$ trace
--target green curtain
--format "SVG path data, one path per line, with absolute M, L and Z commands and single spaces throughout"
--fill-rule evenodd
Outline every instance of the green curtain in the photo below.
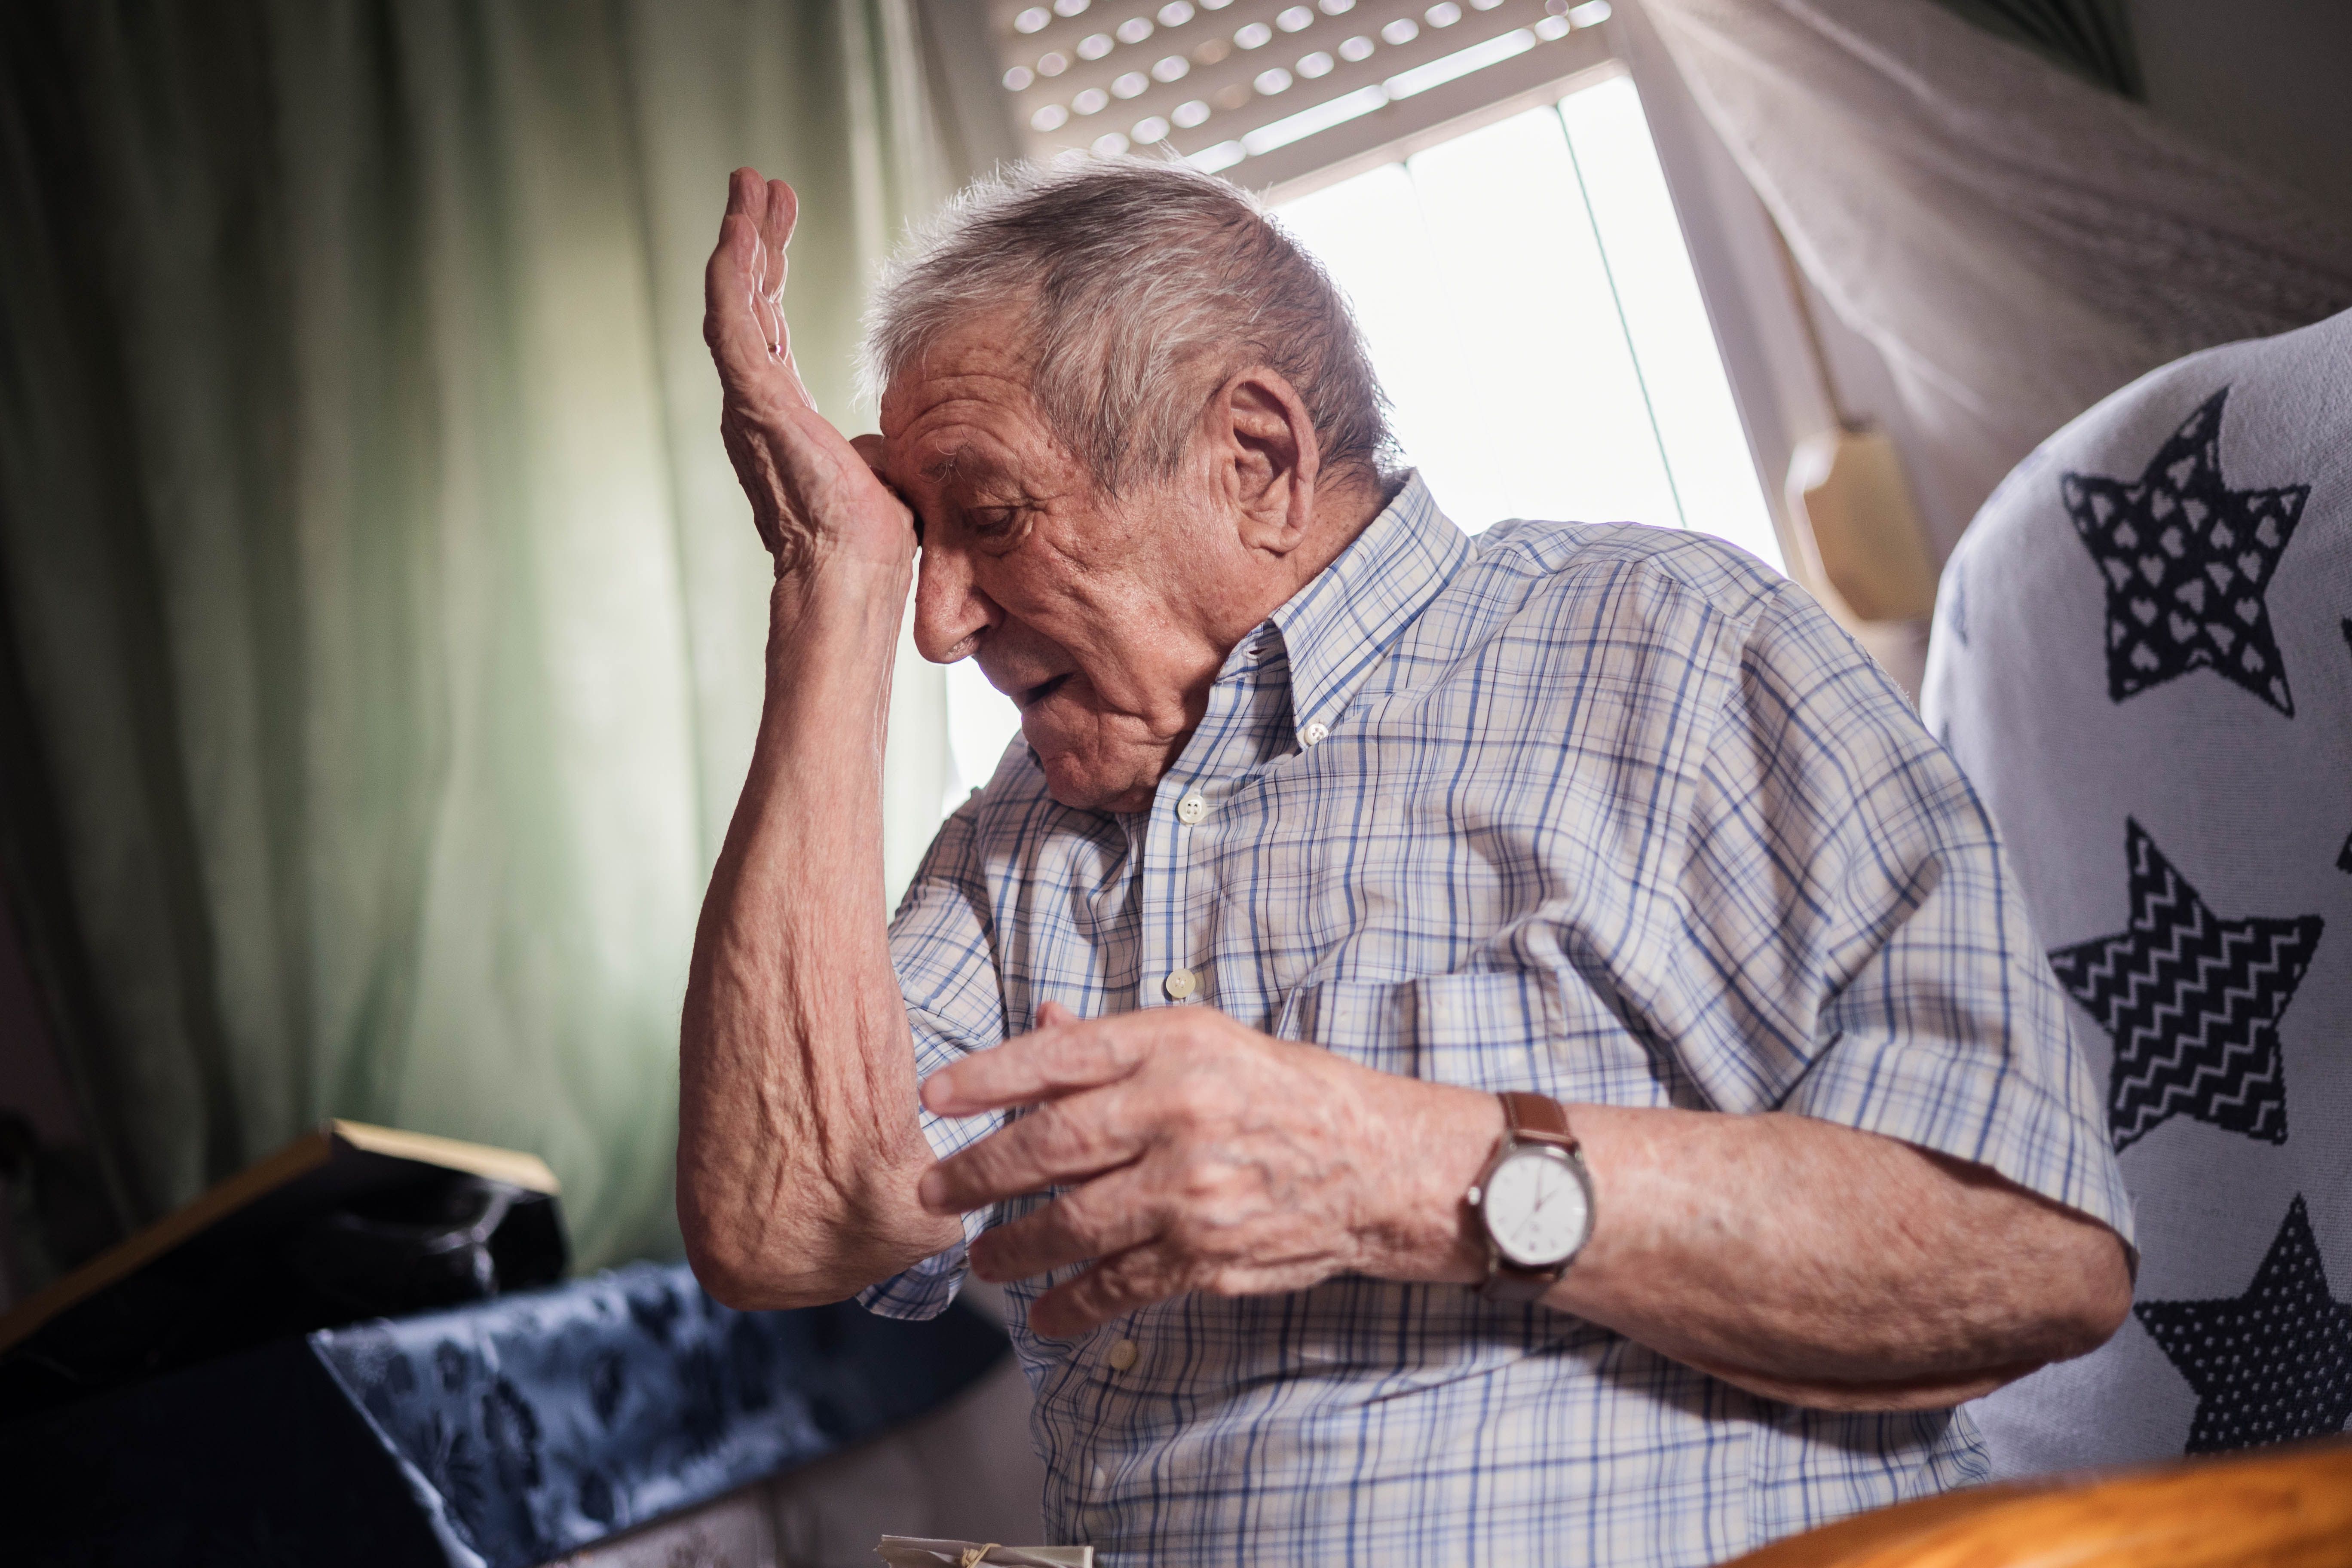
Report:
M 803 192 L 790 293 L 803 368 L 822 405 L 855 427 L 850 364 L 864 287 L 904 221 L 938 200 L 954 174 L 931 111 L 921 16 L 907 0 L 610 0 L 607 4 L 369 0 L 16 1 L 0 20 L 0 760 L 11 888 L 56 1004 L 61 1043 L 127 1220 L 151 1218 L 331 1113 L 536 1151 L 555 1167 L 582 1264 L 670 1250 L 677 1016 L 698 901 L 745 764 L 758 703 L 768 572 L 717 437 L 718 394 L 699 337 L 699 280 L 733 165 L 752 163 Z M 949 773 L 938 671 L 902 658 L 890 764 L 892 879 L 903 879 L 936 822 Z

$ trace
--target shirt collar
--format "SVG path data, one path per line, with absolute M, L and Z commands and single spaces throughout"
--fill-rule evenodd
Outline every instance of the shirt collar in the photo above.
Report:
M 1320 723 L 1328 733 L 1402 630 L 1413 621 L 1473 553 L 1467 537 L 1442 513 L 1418 472 L 1411 472 L 1396 496 L 1333 563 L 1316 576 L 1236 650 L 1267 647 L 1276 638 L 1287 656 L 1292 735 L 1303 746 L 1307 725 Z

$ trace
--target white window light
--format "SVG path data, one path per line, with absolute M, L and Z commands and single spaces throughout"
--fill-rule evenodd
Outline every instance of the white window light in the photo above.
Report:
M 1370 37 L 1356 35 L 1339 44 L 1337 51 L 1341 58 L 1350 63 L 1359 63 L 1368 58 L 1375 52 L 1376 47 Z
M 1165 27 L 1175 27 L 1190 21 L 1195 14 L 1194 6 L 1186 0 L 1170 0 L 1169 4 L 1162 5 L 1157 13 L 1159 23 Z
M 1290 72 L 1283 68 L 1276 67 L 1262 72 L 1254 79 L 1253 84 L 1256 91 L 1263 96 L 1275 96 L 1286 91 L 1293 85 L 1294 79 Z
M 1534 48 L 1537 39 L 1531 31 L 1523 27 L 1399 73 L 1383 83 L 1391 100 L 1408 98 Z
M 1272 39 L 1272 30 L 1264 23 L 1249 23 L 1237 29 L 1234 36 L 1234 41 L 1240 47 L 1246 50 L 1262 47 Z
M 1293 5 L 1279 12 L 1275 19 L 1276 26 L 1287 34 L 1304 30 L 1315 21 L 1315 11 L 1305 5 Z
M 1036 68 L 1038 75 L 1050 78 L 1058 76 L 1068 69 L 1069 60 L 1066 56 L 1055 50 L 1040 58 Z
M 1193 129 L 1205 122 L 1211 116 L 1210 106 L 1202 100 L 1193 100 L 1179 104 L 1171 113 L 1170 117 L 1175 126 L 1181 129 Z
M 1160 59 L 1151 67 L 1150 75 L 1161 83 L 1171 83 L 1185 77 L 1191 68 L 1189 61 L 1182 55 L 1171 55 Z
M 1531 30 L 1540 41 L 1555 41 L 1567 36 L 1571 29 L 1571 25 L 1565 16 L 1548 16 L 1535 22 Z
M 1152 22 L 1145 17 L 1136 16 L 1120 23 L 1116 31 L 1116 37 L 1120 43 L 1129 45 L 1139 44 L 1150 37 L 1155 30 Z
M 1033 6 L 1022 11 L 1014 17 L 1013 25 L 1017 32 L 1024 35 L 1034 34 L 1044 29 L 1051 21 L 1051 13 L 1043 6 Z
M 1140 95 L 1150 85 L 1150 79 L 1142 72 L 1131 71 L 1121 74 L 1110 83 L 1110 92 L 1119 100 L 1130 100 Z
M 1318 6 L 1326 16 L 1338 16 L 1353 10 L 1357 0 L 1318 0 Z M 1498 5 L 1501 0 L 1494 0 Z
M 1460 21 L 1463 14 L 1460 6 L 1452 0 L 1439 0 L 1438 4 L 1430 6 L 1423 14 L 1423 18 L 1430 26 L 1440 29 L 1450 26 Z
M 1585 3 L 1573 5 L 1567 14 L 1574 26 L 1582 27 L 1595 26 L 1609 19 L 1612 13 L 1610 0 L 1585 0 Z
M 1150 145 L 1164 141 L 1170 133 L 1171 126 L 1167 119 L 1154 115 L 1137 122 L 1130 132 L 1133 142 L 1139 144 Z
M 1457 519 L 1472 528 L 1506 516 L 1643 522 L 1708 530 L 1777 566 L 1770 516 L 1633 84 L 1619 78 L 1284 204 L 1280 216 L 1352 298 L 1376 365 L 1395 403 L 1395 430 L 1407 456 Z
M 1299 77 L 1309 79 L 1318 79 L 1330 73 L 1335 67 L 1335 61 L 1330 54 L 1318 50 L 1302 57 L 1297 63 L 1296 70 Z
M 1096 156 L 1105 158 L 1116 157 L 1128 152 L 1129 145 L 1128 138 L 1120 132 L 1111 131 L 1097 138 L 1091 145 L 1090 150 Z
M 1055 14 L 1066 18 L 1074 17 L 1082 14 L 1088 8 L 1091 0 L 1052 0 L 1052 7 Z
M 1242 147 L 1252 155 L 1263 154 L 1350 121 L 1386 105 L 1389 97 L 1380 85 L 1370 85 L 1253 131 L 1242 137 Z
M 1076 94 L 1072 100 L 1071 109 L 1076 115 L 1088 116 L 1099 112 L 1108 106 L 1109 100 L 1107 93 L 1099 89 L 1089 88 Z
M 1183 160 L 1187 164 L 1206 173 L 1219 173 L 1242 162 L 1247 155 L 1245 148 L 1240 141 L 1229 141 L 1211 146 Z
M 1030 123 L 1033 129 L 1042 133 L 1050 133 L 1062 128 L 1068 121 L 1068 111 L 1063 105 L 1048 104 L 1040 107 L 1031 115 Z
M 1034 82 L 1034 75 L 1029 68 L 1022 66 L 1013 66 L 1003 74 L 1003 84 L 1007 90 L 1016 92 L 1024 90 Z
M 1414 40 L 1419 35 L 1421 28 L 1409 17 L 1399 17 L 1386 24 L 1381 29 L 1381 37 L 1392 46 L 1402 46 Z
M 1109 35 L 1102 33 L 1096 33 L 1082 38 L 1076 47 L 1076 52 L 1081 59 L 1091 61 L 1100 58 L 1108 54 L 1115 46 Z

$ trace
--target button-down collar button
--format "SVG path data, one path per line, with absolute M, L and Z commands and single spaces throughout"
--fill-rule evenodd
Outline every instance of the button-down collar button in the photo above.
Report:
M 1139 1351 L 1136 1342 L 1129 1339 L 1121 1339 L 1111 1347 L 1107 1357 L 1108 1363 L 1114 1371 L 1122 1372 L 1131 1369 L 1139 1360 Z
M 1208 812 L 1208 804 L 1196 787 L 1188 791 L 1177 805 L 1176 811 L 1181 821 L 1188 825 L 1196 824 L 1203 820 Z
M 1163 988 L 1169 998 L 1181 1002 L 1192 994 L 1198 987 L 1197 976 L 1188 968 L 1181 967 L 1171 972 L 1163 980 Z
M 1093 1490 L 1099 1492 L 1108 1487 L 1108 1478 L 1105 1468 L 1097 1464 L 1091 1468 L 1091 1486 Z
M 1306 745 L 1311 747 L 1317 745 L 1329 734 L 1329 727 L 1319 720 L 1308 721 L 1301 732 L 1301 738 Z

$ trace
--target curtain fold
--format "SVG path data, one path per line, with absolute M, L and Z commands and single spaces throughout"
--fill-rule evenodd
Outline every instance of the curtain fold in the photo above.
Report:
M 717 438 L 718 393 L 699 339 L 700 278 L 731 166 L 753 163 L 802 190 L 791 299 L 803 373 L 827 413 L 856 428 L 850 362 L 865 287 L 885 247 L 949 185 L 911 0 L 606 0 L 606 4 L 243 3 L 9 6 L 0 30 L 0 590 L 24 731 L 6 737 L 11 873 L 60 984 L 64 1042 L 133 1217 L 156 1215 L 329 1113 L 536 1150 L 556 1167 L 583 1264 L 670 1248 L 677 1009 L 698 899 L 747 761 L 759 698 L 768 571 Z M 891 874 L 903 879 L 935 825 L 948 772 L 940 672 L 902 657 L 888 767 Z
M 1804 270 L 1845 322 L 1879 348 L 1949 490 L 1980 500 L 2028 452 L 2073 416 L 2138 374 L 2201 347 L 2306 325 L 2352 303 L 2352 232 L 2252 172 L 2172 132 L 2143 108 L 2064 71 L 1926 0 L 1643 0 L 1646 10 L 1704 110 L 1780 226 Z
M 1988 31 L 2020 43 L 2095 84 L 2128 97 L 2139 97 L 2142 86 L 2124 0 L 1936 0 L 1937 4 Z

